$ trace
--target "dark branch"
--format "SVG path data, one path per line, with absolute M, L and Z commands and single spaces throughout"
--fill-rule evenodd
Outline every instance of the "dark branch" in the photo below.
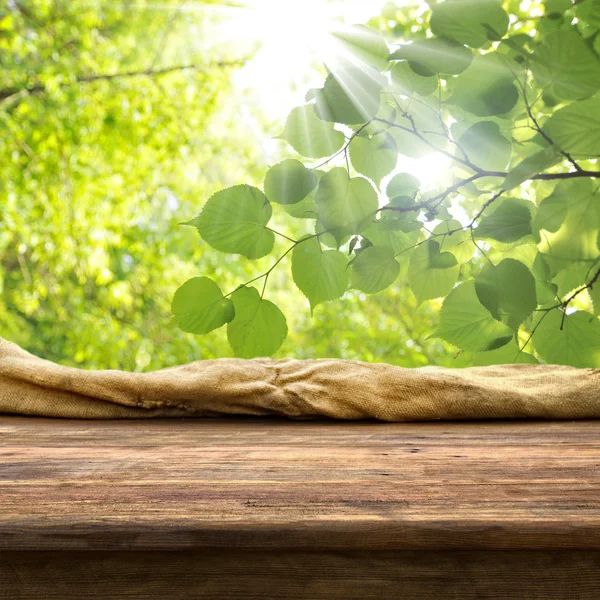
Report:
M 102 80 L 107 81 L 122 78 L 128 78 L 140 76 L 156 77 L 178 71 L 191 70 L 201 71 L 208 67 L 220 67 L 222 68 L 242 65 L 245 61 L 245 59 L 228 62 L 216 62 L 204 66 L 192 64 L 174 66 L 157 69 L 149 69 L 108 74 L 101 74 L 79 77 L 74 80 L 63 83 L 58 87 L 63 88 L 68 87 L 82 83 L 89 83 Z M 0 90 L 0 101 L 4 101 L 13 96 L 21 94 L 36 94 L 43 93 L 47 90 L 43 84 L 34 84 L 29 86 L 8 88 Z
M 397 128 L 410 133 L 435 150 L 447 156 L 453 160 L 474 171 L 477 175 L 476 179 L 482 177 L 506 177 L 509 173 L 498 171 L 487 171 L 480 168 L 473 164 L 470 160 L 466 160 L 439 149 L 420 133 L 413 124 L 413 128 L 406 127 L 380 118 L 376 118 L 372 120 L 387 124 L 388 126 Z M 532 176 L 529 180 L 552 180 L 569 179 L 583 177 L 595 178 L 600 177 L 600 171 L 595 171 L 583 170 L 577 164 L 577 170 L 565 173 L 542 173 Z
M 454 192 L 458 191 L 459 188 L 480 178 L 484 175 L 476 174 L 468 178 L 460 181 L 449 187 L 441 193 L 425 201 L 410 207 L 396 207 L 384 206 L 378 211 L 390 210 L 398 212 L 411 212 L 439 205 L 449 195 Z
M 375 118 L 372 120 L 384 123 L 390 127 L 391 127 L 403 130 L 414 135 L 424 143 L 436 151 L 467 167 L 477 173 L 481 173 L 483 171 L 480 169 L 469 160 L 462 159 L 437 147 L 436 145 L 432 143 L 418 131 L 415 125 L 414 120 L 410 114 L 404 112 L 403 116 L 408 119 L 411 124 L 412 128 L 406 127 L 385 119 Z
M 578 172 L 582 172 L 582 169 L 574 159 L 571 154 L 563 150 L 557 145 L 554 142 L 542 128 L 536 118 L 533 114 L 532 109 L 528 101 L 526 88 L 527 82 L 523 83 L 522 84 L 516 75 L 515 78 L 519 83 L 522 90 L 523 98 L 527 113 L 533 124 L 535 129 L 544 139 L 550 146 L 555 146 L 563 157 L 564 156 L 573 166 Z

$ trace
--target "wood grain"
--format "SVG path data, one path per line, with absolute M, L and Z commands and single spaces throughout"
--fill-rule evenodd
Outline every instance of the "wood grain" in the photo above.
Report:
M 0 570 L 0 597 L 4 600 L 242 600 L 532 600 L 597 600 L 600 596 L 600 551 L 479 551 L 317 552 L 292 551 L 288 552 L 205 550 L 198 551 L 164 552 L 18 552 L 6 557 Z
M 133 421 L 78 421 L 0 416 L 0 551 L 90 551 L 242 549 L 324 552 L 503 549 L 600 549 L 600 422 L 501 422 L 389 424 L 379 423 L 293 422 L 274 419 Z

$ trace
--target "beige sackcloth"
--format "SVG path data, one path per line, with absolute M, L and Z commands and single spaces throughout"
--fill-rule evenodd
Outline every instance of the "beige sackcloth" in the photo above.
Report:
M 147 373 L 133 373 L 114 370 L 92 371 L 62 366 L 35 356 L 0 337 L 0 413 L 53 417 L 106 419 L 119 418 L 243 415 L 279 415 L 293 418 L 376 419 L 386 421 L 507 418 L 542 418 L 571 419 L 600 417 L 600 369 L 581 369 L 563 366 L 522 364 L 456 369 L 436 367 L 410 368 L 337 359 L 302 360 L 288 359 L 223 359 L 206 360 Z

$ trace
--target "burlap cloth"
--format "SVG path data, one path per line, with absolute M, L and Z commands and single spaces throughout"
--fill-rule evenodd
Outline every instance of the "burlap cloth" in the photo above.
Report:
M 283 359 L 223 359 L 207 360 L 148 373 L 134 373 L 112 370 L 91 371 L 61 366 L 34 356 L 0 337 L 0 413 L 71 418 L 118 418 L 247 415 L 279 415 L 294 418 L 376 419 L 390 421 L 534 417 L 564 419 L 600 417 L 600 370 L 547 365 L 511 365 L 458 369 L 428 367 L 411 369 L 388 365 L 335 359 L 305 360 Z

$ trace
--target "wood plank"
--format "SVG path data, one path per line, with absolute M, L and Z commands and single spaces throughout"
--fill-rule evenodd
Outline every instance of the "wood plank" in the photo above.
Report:
M 153 600 L 224 600 L 228 599 L 267 600 L 446 600 L 597 600 L 600 595 L 600 551 L 470 551 L 326 552 L 213 550 L 171 552 L 54 552 L 12 553 L 0 558 L 0 598 L 12 600 L 120 600 L 126 599 Z
M 0 416 L 0 549 L 7 551 L 44 550 L 174 550 L 208 548 L 301 549 L 319 550 L 502 549 L 600 548 L 600 421 L 486 422 L 388 424 L 384 423 L 294 422 L 275 419 L 120 421 L 76 421 Z

